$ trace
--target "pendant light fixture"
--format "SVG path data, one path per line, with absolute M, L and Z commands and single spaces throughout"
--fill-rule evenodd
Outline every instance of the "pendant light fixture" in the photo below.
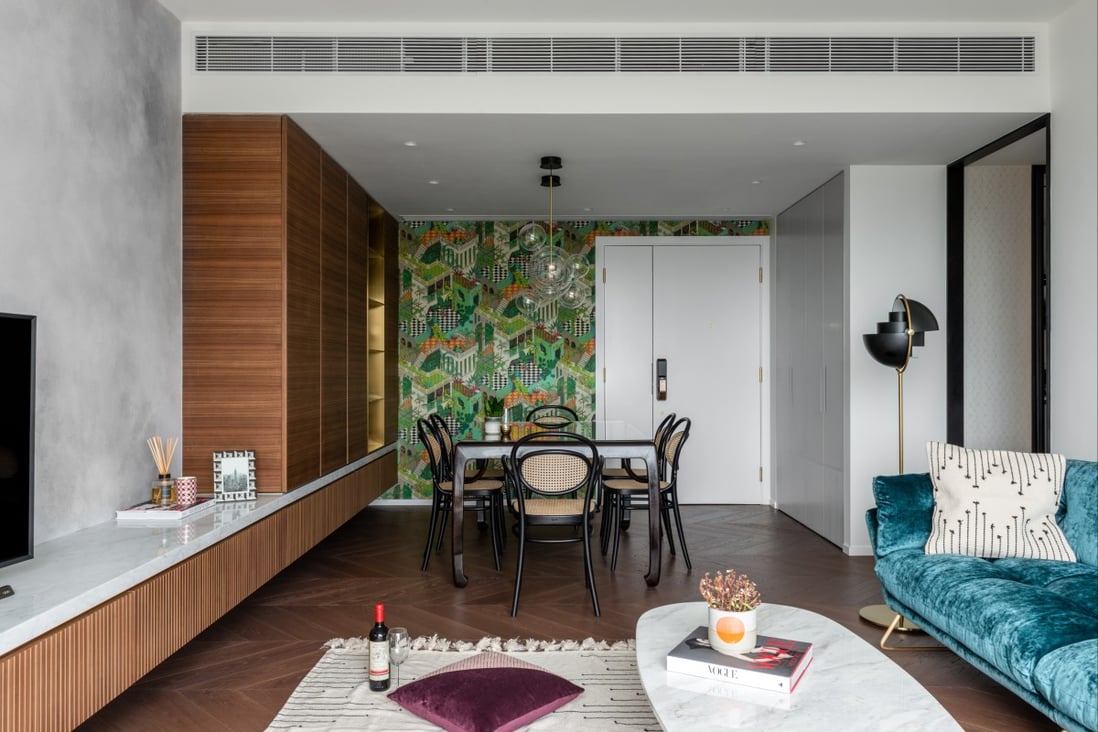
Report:
M 549 188 L 549 201 L 547 230 L 534 221 L 521 228 L 518 235 L 519 247 L 529 253 L 527 268 L 528 288 L 518 294 L 515 300 L 516 308 L 525 315 L 535 317 L 547 306 L 555 302 L 578 313 L 589 311 L 591 306 L 590 289 L 582 282 L 589 269 L 586 258 L 579 254 L 568 256 L 558 243 L 553 220 L 553 190 L 561 185 L 561 177 L 554 172 L 562 167 L 560 156 L 542 156 L 539 167 L 549 173 L 541 176 L 541 186 Z

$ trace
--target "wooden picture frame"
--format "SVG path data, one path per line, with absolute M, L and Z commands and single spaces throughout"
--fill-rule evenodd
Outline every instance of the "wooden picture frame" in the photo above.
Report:
M 256 496 L 255 452 L 251 450 L 236 450 L 232 451 L 217 451 L 213 453 L 214 496 L 216 501 L 224 502 L 254 500 Z

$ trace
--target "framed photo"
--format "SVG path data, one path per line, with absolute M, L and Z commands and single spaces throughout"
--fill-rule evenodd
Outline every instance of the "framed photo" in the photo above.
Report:
M 250 450 L 240 450 L 236 451 L 217 451 L 213 455 L 214 496 L 216 501 L 239 501 L 254 500 L 256 496 L 255 452 Z

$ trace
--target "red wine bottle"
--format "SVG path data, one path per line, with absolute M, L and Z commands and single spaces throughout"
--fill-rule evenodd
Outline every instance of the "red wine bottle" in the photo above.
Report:
M 369 644 L 369 687 L 371 691 L 387 691 L 390 687 L 390 667 L 388 629 L 384 622 L 384 604 L 375 604 L 375 623 L 368 636 Z

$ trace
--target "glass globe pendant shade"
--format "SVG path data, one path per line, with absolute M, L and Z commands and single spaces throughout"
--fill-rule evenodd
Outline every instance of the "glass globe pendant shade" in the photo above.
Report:
M 519 230 L 518 237 L 518 241 L 520 248 L 524 251 L 531 252 L 536 250 L 543 246 L 548 240 L 548 236 L 543 227 L 536 223 L 528 223 Z
M 519 313 L 528 317 L 535 317 L 537 313 L 543 306 L 542 300 L 534 293 L 528 290 L 524 290 L 517 295 L 513 301 Z
M 585 256 L 579 252 L 568 257 L 568 266 L 572 269 L 573 276 L 576 280 L 580 280 L 586 276 L 590 269 L 590 266 Z
M 548 246 L 537 251 L 531 256 L 527 270 L 531 285 L 541 294 L 555 294 L 567 289 L 573 280 L 573 272 L 566 257 L 555 246 Z
M 573 283 L 560 294 L 559 301 L 560 305 L 579 314 L 583 314 L 590 311 L 593 303 L 590 294 L 590 290 L 584 283 L 577 281 L 573 281 Z

